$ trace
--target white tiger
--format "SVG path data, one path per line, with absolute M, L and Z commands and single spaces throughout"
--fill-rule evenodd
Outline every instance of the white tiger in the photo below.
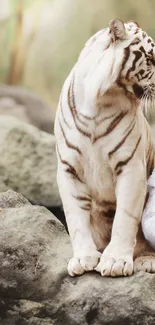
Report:
M 147 192 L 147 180 L 153 169 L 154 150 L 149 128 L 141 108 L 141 98 L 146 98 L 151 101 L 154 97 L 155 91 L 155 45 L 152 39 L 134 22 L 129 22 L 125 24 L 119 19 L 114 19 L 109 23 L 109 27 L 100 31 L 88 40 L 77 62 L 65 82 L 61 94 L 55 122 L 55 132 L 57 147 L 58 166 L 57 179 L 73 249 L 73 256 L 68 265 L 68 272 L 72 276 L 84 273 L 85 271 L 96 270 L 104 276 L 112 276 L 131 275 L 135 271 L 142 270 L 155 273 L 155 253 L 144 237 L 141 227 L 141 219 Z

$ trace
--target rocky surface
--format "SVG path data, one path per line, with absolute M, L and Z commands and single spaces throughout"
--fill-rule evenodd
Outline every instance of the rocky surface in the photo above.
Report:
M 36 95 L 32 91 L 19 87 L 4 85 L 5 86 L 0 85 L 0 115 L 8 115 L 13 116 L 19 119 L 24 122 L 34 125 L 40 129 L 49 133 L 53 133 L 54 125 L 54 120 L 55 114 L 54 110 L 50 107 L 44 102 Z
M 111 278 L 103 278 L 98 274 L 92 272 L 81 277 L 71 278 L 66 274 L 67 263 L 71 255 L 71 247 L 69 238 L 63 227 L 49 211 L 42 207 L 33 206 L 21 195 L 10 190 L 0 194 L 0 216 L 1 220 L 0 225 L 0 325 L 7 325 L 104 325 L 155 325 L 155 275 L 142 273 L 126 278 L 113 279 Z
M 56 180 L 56 170 L 57 162 L 55 150 L 55 140 L 54 136 L 39 130 L 33 126 L 27 124 L 20 121 L 15 118 L 7 116 L 1 116 L 0 121 L 0 193 L 10 188 L 24 195 L 28 199 L 35 204 L 43 205 L 48 207 L 56 207 L 61 205 L 61 203 Z
M 54 297 L 66 272 L 67 261 L 71 253 L 69 239 L 65 232 L 64 228 L 60 223 L 48 210 L 43 207 L 33 206 L 21 195 L 10 190 L 0 194 L 0 216 L 1 220 L 0 225 L 0 318 L 0 324 L 30 324 L 52 324 L 47 322 L 46 315 L 46 309 L 44 303 L 47 300 L 48 292 L 50 292 L 49 298 Z M 61 268 L 62 273 L 58 272 Z M 39 322 L 42 318 L 42 323 Z

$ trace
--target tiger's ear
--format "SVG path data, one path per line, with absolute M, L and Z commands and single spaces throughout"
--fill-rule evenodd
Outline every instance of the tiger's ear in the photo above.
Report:
M 118 40 L 121 40 L 125 38 L 125 35 L 126 33 L 124 24 L 120 19 L 116 18 L 112 20 L 111 20 L 109 24 L 109 26 L 111 34 L 112 39 L 114 42 Z

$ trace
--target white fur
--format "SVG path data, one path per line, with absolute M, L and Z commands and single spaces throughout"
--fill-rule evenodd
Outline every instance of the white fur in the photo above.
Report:
M 109 28 L 101 31 L 88 41 L 77 62 L 66 81 L 62 91 L 62 95 L 56 117 L 55 130 L 57 145 L 63 161 L 68 161 L 76 170 L 83 183 L 76 181 L 65 171 L 66 165 L 62 163 L 58 153 L 58 168 L 57 179 L 73 248 L 73 259 L 69 262 L 68 271 L 71 276 L 96 268 L 102 275 L 130 275 L 133 271 L 133 253 L 136 241 L 136 237 L 139 221 L 140 223 L 147 188 L 146 179 L 146 145 L 145 141 L 146 137 L 144 125 L 145 121 L 137 100 L 132 101 L 124 94 L 123 90 L 114 87 L 120 68 L 124 53 L 124 47 L 128 46 L 134 38 L 134 32 L 137 26 L 133 26 L 132 31 L 128 31 L 128 25 L 125 25 L 126 35 L 124 41 L 111 44 L 111 39 Z M 102 202 L 103 199 L 109 201 L 117 200 L 117 207 L 113 225 L 110 244 L 105 248 L 99 264 L 100 249 L 104 249 L 102 236 L 103 229 L 102 220 L 98 221 L 99 206 L 96 202 Z M 75 126 L 75 122 L 68 105 L 68 88 L 74 77 L 74 92 L 77 112 L 94 119 L 86 120 L 79 115 L 85 126 L 77 120 L 77 126 L 91 134 L 90 138 L 82 135 Z M 95 142 L 95 138 L 107 130 L 109 124 L 108 115 L 117 114 L 122 111 L 127 113 L 113 132 Z M 132 133 L 123 146 L 117 150 L 110 162 L 108 154 L 119 142 L 125 133 L 126 129 L 135 116 L 136 123 Z M 141 140 L 134 156 L 124 168 L 119 177 L 115 177 L 113 172 L 117 162 L 127 159 L 135 147 L 135 142 L 141 134 Z M 92 197 L 92 215 L 94 226 L 90 222 L 90 211 L 82 210 L 80 204 L 76 199 L 77 196 Z M 74 149 L 67 147 L 59 122 L 63 125 L 67 139 L 71 143 L 79 148 L 82 153 L 81 155 Z M 62 110 L 68 125 L 65 124 L 62 114 Z M 106 117 L 103 123 L 96 123 Z M 112 93 L 107 93 L 108 89 L 112 89 Z M 110 109 L 107 103 L 111 103 Z M 100 110 L 98 103 L 102 106 Z M 128 88 L 132 88 L 129 83 Z

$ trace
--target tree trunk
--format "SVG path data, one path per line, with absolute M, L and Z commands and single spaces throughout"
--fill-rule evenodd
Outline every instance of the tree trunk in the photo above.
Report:
M 23 19 L 23 7 L 22 0 L 18 0 L 17 11 L 17 21 L 15 35 L 15 40 L 11 56 L 11 61 L 10 70 L 8 78 L 8 84 L 12 85 L 18 83 L 19 75 L 19 70 L 18 66 L 20 53 L 20 49 L 22 40 Z

